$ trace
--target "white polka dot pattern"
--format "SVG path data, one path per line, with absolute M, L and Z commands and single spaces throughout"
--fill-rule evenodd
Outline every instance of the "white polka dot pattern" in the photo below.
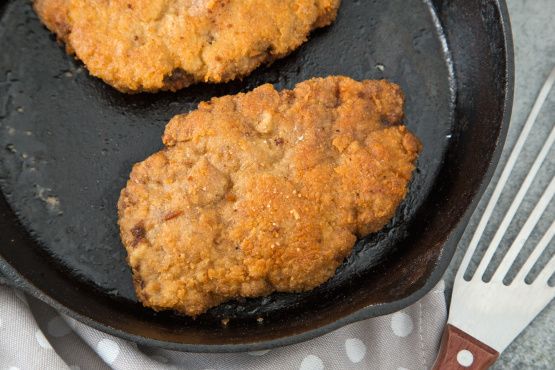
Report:
M 49 342 L 40 329 L 35 332 L 35 337 L 38 343 L 42 348 L 47 349 L 52 349 L 52 348 Z
M 8 345 L 8 357 L 0 353 L 0 370 L 9 370 L 10 366 L 25 370 L 29 367 L 28 361 L 45 364 L 44 368 L 78 370 L 93 368 L 104 365 L 112 368 L 147 369 L 152 370 L 189 368 L 196 363 L 208 369 L 217 370 L 229 367 L 231 362 L 234 368 L 282 368 L 303 370 L 366 369 L 416 370 L 424 368 L 433 362 L 433 354 L 429 349 L 439 340 L 445 319 L 445 311 L 434 311 L 434 307 L 445 308 L 444 296 L 441 291 L 430 294 L 420 303 L 401 312 L 355 323 L 328 334 L 297 345 L 282 349 L 260 350 L 249 353 L 211 356 L 211 355 L 160 351 L 147 348 L 100 332 L 57 312 L 38 301 L 29 299 L 31 311 L 15 296 L 12 289 L 0 285 L 0 336 L 9 339 L 3 342 Z M 424 329 L 421 337 L 419 330 L 420 324 Z M 71 348 L 64 347 L 72 341 Z
M 353 338 L 345 340 L 345 349 L 348 357 L 350 361 L 354 363 L 358 363 L 362 361 L 366 354 L 367 349 L 365 344 L 361 340 L 357 338 Z
M 414 326 L 413 322 L 410 316 L 403 312 L 398 312 L 393 314 L 391 318 L 391 323 L 390 321 L 391 328 L 396 336 L 401 337 L 406 337 L 412 333 Z
M 66 335 L 70 333 L 71 329 L 70 328 L 63 319 L 59 316 L 56 316 L 50 320 L 47 327 L 48 331 L 49 334 L 55 337 L 61 337 Z
M 97 352 L 100 357 L 108 364 L 112 364 L 117 358 L 119 354 L 120 349 L 118 344 L 112 340 L 108 339 L 102 339 L 97 345 Z
M 322 370 L 324 369 L 324 365 L 322 360 L 318 357 L 314 355 L 307 355 L 303 360 L 300 366 L 299 370 Z

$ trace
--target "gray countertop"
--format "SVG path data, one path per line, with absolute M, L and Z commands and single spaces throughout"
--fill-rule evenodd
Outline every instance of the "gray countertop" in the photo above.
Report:
M 502 158 L 500 164 L 503 165 L 514 144 L 541 87 L 547 76 L 555 65 L 555 0 L 507 0 L 512 25 L 515 48 L 515 58 L 516 72 L 514 105 L 511 124 Z M 555 369 L 555 299 L 510 346 L 502 355 L 492 369 Z M 513 175 L 503 194 L 499 209 L 495 211 L 491 222 L 497 225 L 521 183 L 524 176 L 540 148 L 555 120 L 555 88 L 545 104 L 536 124 L 538 128 L 533 130 Z M 534 195 L 524 201 L 522 208 L 523 212 L 519 214 L 509 228 L 508 235 L 514 237 L 545 186 L 553 174 L 555 163 L 555 149 L 552 148 L 544 168 L 550 171 L 541 171 L 535 185 L 531 190 Z M 456 255 L 445 277 L 448 288 L 452 286 L 453 278 L 474 230 L 485 207 L 485 203 L 483 198 L 464 235 Z M 538 232 L 545 230 L 555 214 L 555 205 L 551 204 L 547 210 L 546 216 L 538 225 Z M 484 198 L 488 198 L 500 173 L 499 167 Z M 551 256 L 555 251 L 555 243 L 551 243 L 549 249 Z M 485 238 L 492 235 L 492 231 L 486 229 Z M 538 239 L 538 235 L 533 234 L 531 239 Z

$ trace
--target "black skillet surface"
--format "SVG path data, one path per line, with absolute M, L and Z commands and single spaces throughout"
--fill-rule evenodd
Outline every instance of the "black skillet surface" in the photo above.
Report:
M 260 69 L 246 79 L 224 85 L 199 85 L 177 93 L 123 95 L 88 74 L 82 65 L 65 54 L 34 14 L 29 1 L 10 1 L 0 4 L 0 181 L 0 269 L 11 282 L 66 313 L 104 331 L 146 344 L 179 350 L 221 352 L 263 349 L 302 341 L 354 321 L 400 310 L 425 294 L 438 281 L 453 254 L 462 230 L 498 159 L 507 128 L 512 100 L 512 48 L 509 22 L 503 1 L 344 0 L 336 24 L 313 34 L 309 42 L 287 58 Z M 194 320 L 169 313 L 157 313 L 142 307 L 135 297 L 116 223 L 116 201 L 133 164 L 159 149 L 164 126 L 173 115 L 190 111 L 201 101 L 211 97 L 247 91 L 267 81 L 281 88 L 290 88 L 305 78 L 341 74 L 358 79 L 389 79 L 400 84 L 406 95 L 406 123 L 425 145 L 409 195 L 392 222 L 384 230 L 359 241 L 352 254 L 329 282 L 311 292 L 300 294 L 274 294 L 268 297 L 224 304 Z M 226 328 L 220 323 L 223 318 L 231 319 Z

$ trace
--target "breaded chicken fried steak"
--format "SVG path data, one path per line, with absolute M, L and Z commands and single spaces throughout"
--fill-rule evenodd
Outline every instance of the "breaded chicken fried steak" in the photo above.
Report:
M 401 123 L 403 116 L 403 95 L 397 85 L 384 81 L 357 81 L 344 77 L 316 78 L 300 83 L 292 90 L 276 91 L 272 85 L 266 84 L 249 93 L 217 98 L 200 104 L 196 111 L 174 117 L 167 126 L 163 137 L 164 149 L 134 166 L 126 187 L 122 190 L 118 205 L 121 235 L 133 273 L 137 295 L 145 306 L 158 310 L 172 309 L 193 316 L 232 298 L 264 296 L 274 292 L 303 292 L 326 282 L 350 253 L 357 238 L 378 231 L 389 222 L 406 193 L 421 146 L 419 142 Z
M 44 24 L 66 44 L 66 49 L 84 62 L 90 73 L 123 92 L 170 90 L 174 91 L 198 82 L 220 83 L 247 75 L 262 64 L 285 56 L 305 42 L 311 30 L 331 24 L 335 18 L 341 0 L 34 0 L 34 7 Z

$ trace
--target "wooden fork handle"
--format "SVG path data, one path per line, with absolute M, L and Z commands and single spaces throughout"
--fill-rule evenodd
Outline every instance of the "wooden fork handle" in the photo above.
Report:
M 487 369 L 496 361 L 499 356 L 498 352 L 459 329 L 449 324 L 445 328 L 441 343 L 439 353 L 433 368 L 433 370 L 480 370 Z

